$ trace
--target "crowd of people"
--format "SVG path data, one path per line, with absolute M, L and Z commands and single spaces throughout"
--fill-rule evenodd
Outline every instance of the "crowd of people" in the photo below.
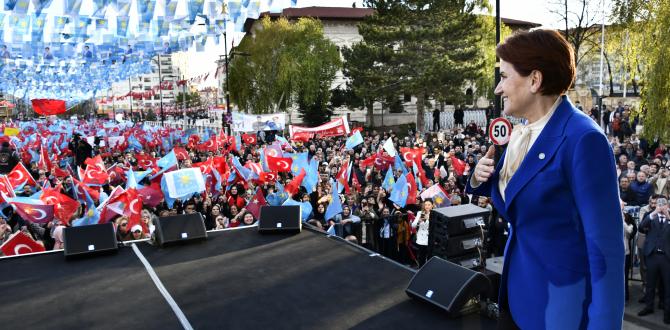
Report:
M 256 135 L 254 141 L 230 148 L 234 140 L 219 136 L 219 143 L 215 149 L 203 150 L 194 146 L 192 138 L 175 140 L 171 147 L 186 149 L 187 157 L 180 157 L 178 169 L 197 166 L 213 158 L 223 159 L 232 173 L 233 158 L 237 157 L 243 165 L 263 163 L 263 149 L 276 144 L 286 154 L 307 153 L 309 160 L 317 159 L 319 179 L 312 192 L 303 185 L 283 197 L 302 203 L 309 203 L 312 211 L 301 220 L 317 229 L 330 232 L 405 264 L 418 267 L 426 261 L 430 212 L 434 207 L 472 203 L 491 210 L 488 198 L 465 194 L 464 187 L 470 171 L 487 151 L 488 143 L 482 128 L 471 122 L 467 125 L 421 134 L 413 132 L 398 134 L 392 131 L 362 130 L 363 142 L 350 149 L 345 148 L 347 136 L 319 138 L 296 141 L 285 140 L 280 132 L 265 132 Z M 606 122 L 606 129 L 618 166 L 620 193 L 625 222 L 626 261 L 627 279 L 633 266 L 639 264 L 646 295 L 641 299 L 647 306 L 639 315 L 646 315 L 653 311 L 655 292 L 659 289 L 660 307 L 670 306 L 670 286 L 670 243 L 663 235 L 664 225 L 670 218 L 667 205 L 670 196 L 669 167 L 670 153 L 662 141 L 649 141 L 635 134 L 636 120 L 632 120 L 628 107 L 619 106 L 605 115 L 616 120 Z M 4 137 L 0 154 L 0 173 L 6 174 L 22 163 L 32 176 L 37 185 L 24 184 L 14 188 L 17 196 L 31 197 L 46 189 L 55 189 L 79 202 L 79 208 L 67 219 L 56 219 L 43 224 L 30 222 L 5 203 L 0 218 L 0 242 L 6 241 L 17 231 L 25 233 L 49 250 L 63 248 L 63 230 L 87 212 L 87 201 L 78 197 L 77 177 L 92 163 L 86 161 L 99 155 L 107 170 L 115 168 L 120 171 L 149 169 L 141 162 L 147 157 L 161 158 L 171 151 L 159 143 L 148 143 L 134 150 L 105 147 L 105 138 L 98 137 L 92 144 L 75 134 L 67 134 L 69 142 L 59 155 L 51 155 L 52 169 L 43 168 L 39 158 L 25 156 L 29 134 L 11 138 Z M 220 191 L 209 190 L 185 200 L 177 200 L 172 206 L 164 201 L 143 204 L 140 223 L 132 222 L 128 214 L 118 214 L 110 219 L 116 226 L 118 239 L 122 241 L 151 238 L 158 217 L 197 212 L 202 213 L 207 230 L 254 225 L 257 217 L 247 208 L 258 189 L 268 201 L 292 184 L 296 176 L 289 171 L 274 173 L 272 179 L 234 180 L 226 183 Z M 419 186 L 416 198 L 401 206 L 391 201 L 389 187 L 383 184 L 389 170 L 394 180 L 405 174 L 382 145 L 390 139 L 395 150 L 406 148 L 422 152 L 418 170 L 403 158 L 405 169 L 415 172 Z M 483 249 L 488 256 L 502 256 L 506 242 L 507 226 L 504 219 L 492 217 L 486 221 L 487 240 Z M 340 192 L 342 210 L 334 216 L 327 217 L 327 209 L 332 200 L 333 183 L 347 164 L 351 165 L 347 189 Z M 112 194 L 115 186 L 125 186 L 125 181 L 111 180 L 105 184 L 91 187 L 99 192 L 98 206 L 104 203 L 103 199 Z M 421 197 L 422 193 L 437 184 L 446 195 L 446 202 Z M 170 128 L 157 128 L 150 133 L 158 136 L 196 134 Z M 156 178 L 149 174 L 138 183 L 145 186 L 156 185 Z M 101 127 L 101 121 L 78 122 L 79 127 Z M 597 110 L 589 113 L 595 121 L 600 119 Z M 71 165 L 75 170 L 63 171 Z M 153 174 L 159 170 L 154 164 Z
M 310 202 L 313 211 L 302 221 L 325 231 L 329 229 L 341 236 L 409 265 L 418 265 L 425 262 L 429 211 L 434 206 L 431 200 L 425 201 L 420 197 L 421 193 L 435 184 L 439 184 L 448 200 L 440 205 L 456 205 L 473 201 L 489 208 L 486 198 L 472 199 L 464 193 L 464 183 L 470 170 L 487 146 L 482 129 L 472 123 L 466 127 L 448 131 L 433 132 L 423 135 L 411 132 L 401 136 L 392 131 L 362 131 L 363 142 L 351 150 L 344 149 L 347 136 L 322 138 L 305 141 L 290 141 L 280 144 L 285 153 L 308 153 L 309 160 L 318 159 L 319 181 L 311 193 L 303 185 L 289 197 L 298 202 Z M 148 157 L 163 158 L 169 151 L 161 145 L 151 144 L 143 145 L 141 150 L 121 150 L 104 146 L 105 138 L 98 137 L 91 143 L 77 134 L 71 135 L 69 145 L 58 155 L 51 155 L 52 169 L 42 168 L 38 157 L 24 157 L 26 145 L 16 148 L 18 140 L 27 140 L 29 134 L 5 140 L 0 155 L 0 173 L 8 174 L 19 163 L 24 165 L 36 182 L 36 186 L 22 185 L 16 196 L 32 197 L 47 186 L 80 202 L 80 208 L 67 219 L 58 219 L 42 224 L 32 223 L 8 206 L 3 211 L 3 227 L 0 239 L 5 242 L 15 231 L 22 231 L 41 243 L 47 250 L 63 248 L 63 229 L 85 214 L 87 210 L 86 201 L 76 194 L 82 179 L 77 176 L 85 172 L 90 160 L 99 156 L 108 172 L 146 169 L 141 161 Z M 109 220 L 115 222 L 118 239 L 122 241 L 152 237 L 157 217 L 187 213 L 198 212 L 203 215 L 207 230 L 253 225 L 257 219 L 246 207 L 254 196 L 256 189 L 260 189 L 265 198 L 278 193 L 278 185 L 289 186 L 295 176 L 289 172 L 278 172 L 274 181 L 253 180 L 228 182 L 222 191 L 206 191 L 187 200 L 178 200 L 170 207 L 164 200 L 154 206 L 145 202 L 141 214 L 141 223 L 133 223 L 127 214 L 120 214 Z M 396 179 L 404 175 L 381 146 L 390 138 L 396 150 L 408 148 L 422 151 L 420 188 L 414 200 L 407 201 L 407 205 L 400 206 L 389 199 L 389 191 L 381 186 L 389 170 Z M 244 164 L 260 164 L 263 149 L 283 139 L 274 132 L 263 132 L 254 143 L 246 143 L 231 150 L 229 140 L 220 144 L 217 150 L 199 150 L 185 140 L 175 140 L 173 147 L 188 150 L 188 157 L 179 160 L 178 169 L 188 168 L 214 158 L 224 159 L 232 171 L 232 160 L 235 156 Z M 332 198 L 331 183 L 346 162 L 351 164 L 351 173 L 347 183 L 354 187 L 341 192 L 342 212 L 326 220 L 325 213 Z M 104 184 L 89 186 L 104 196 L 112 195 L 116 186 L 126 187 L 125 181 L 110 181 Z M 169 128 L 155 130 L 152 134 L 195 134 Z M 488 249 L 500 254 L 503 249 L 504 239 L 496 239 L 497 246 Z M 95 128 L 100 122 L 79 122 L 78 126 Z M 151 186 L 153 180 L 150 175 L 140 181 L 140 185 Z M 455 168 L 451 162 L 457 158 L 461 164 Z M 404 165 L 412 172 L 412 163 L 408 162 Z M 104 197 L 96 201 L 97 206 L 103 204 Z M 3 164 L 3 154 L 7 155 L 7 164 Z M 73 170 L 66 172 L 70 165 Z

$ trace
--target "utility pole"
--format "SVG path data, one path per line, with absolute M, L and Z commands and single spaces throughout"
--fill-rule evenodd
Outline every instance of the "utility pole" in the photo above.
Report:
M 496 0 L 496 46 L 500 44 L 501 34 L 500 30 L 501 26 L 500 7 L 500 0 Z M 492 116 L 490 116 L 489 121 L 493 118 L 501 117 L 501 108 L 502 108 L 500 95 L 495 95 L 494 106 L 494 110 Z M 500 82 L 500 59 L 496 54 L 496 60 L 494 78 L 494 90 Z M 488 128 L 488 122 L 487 124 L 487 130 Z
M 130 101 L 129 99 L 130 105 L 130 112 L 129 116 L 132 117 L 132 107 L 133 99 L 131 83 L 131 79 L 129 76 L 128 80 L 129 88 L 129 93 Z

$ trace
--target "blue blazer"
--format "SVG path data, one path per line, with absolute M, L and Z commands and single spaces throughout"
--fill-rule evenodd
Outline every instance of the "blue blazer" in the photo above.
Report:
M 509 238 L 506 247 L 500 293 L 500 304 L 508 308 L 514 320 L 521 329 L 621 329 L 624 309 L 624 260 L 623 229 L 614 156 L 606 137 L 592 119 L 575 108 L 566 96 L 562 101 L 544 128 L 506 188 L 504 202 L 498 187 L 499 174 L 504 157 L 499 161 L 491 179 L 474 189 L 468 183 L 467 192 L 475 195 L 490 196 L 496 209 L 510 224 Z

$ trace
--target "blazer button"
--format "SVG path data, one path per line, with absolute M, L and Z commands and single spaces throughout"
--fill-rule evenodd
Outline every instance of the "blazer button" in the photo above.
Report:
M 540 153 L 538 157 L 539 157 L 540 161 L 541 160 L 545 159 L 545 154 L 544 153 Z

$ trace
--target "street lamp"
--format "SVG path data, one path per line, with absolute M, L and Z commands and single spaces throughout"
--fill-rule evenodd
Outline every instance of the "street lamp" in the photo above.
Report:
M 163 112 L 162 91 L 161 85 L 162 83 L 161 68 L 161 64 L 160 62 L 161 56 L 160 54 L 156 54 L 157 59 L 156 62 L 158 67 L 159 81 L 159 92 L 160 106 L 161 126 L 164 126 L 164 121 L 165 117 Z M 151 60 L 154 61 L 153 57 Z

